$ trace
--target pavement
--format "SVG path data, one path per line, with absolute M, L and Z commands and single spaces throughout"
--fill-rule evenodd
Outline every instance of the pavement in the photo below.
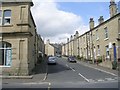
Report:
M 48 70 L 47 65 L 47 60 L 46 59 L 41 63 L 36 65 L 35 69 L 33 71 L 33 78 L 35 81 L 39 79 L 39 81 L 43 81 L 46 80 L 47 76 L 46 78 L 47 74 L 47 68 Z
M 46 59 L 41 62 L 42 63 L 37 64 L 33 70 L 33 73 L 29 76 L 3 76 L 2 81 L 2 83 L 11 83 L 9 82 L 16 83 L 23 83 L 36 82 L 41 82 L 45 80 L 46 80 L 47 72 L 47 63 L 46 65 L 47 61 L 46 63 L 47 60 Z
M 89 62 L 85 62 L 81 61 L 78 60 L 78 63 L 88 67 L 93 68 L 97 70 L 105 72 L 110 74 L 110 73 L 115 76 L 118 76 L 118 70 L 115 70 L 105 67 L 95 64 L 90 64 Z

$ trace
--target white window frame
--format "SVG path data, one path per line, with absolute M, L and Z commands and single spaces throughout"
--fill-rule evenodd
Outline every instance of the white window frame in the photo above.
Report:
M 3 50 L 4 52 L 4 61 L 3 65 L 0 65 L 0 67 L 11 67 L 12 59 L 12 48 L 7 47 L 6 49 L 6 45 L 5 43 L 4 47 L 0 48 L 0 50 Z M 9 62 L 9 65 L 7 65 L 8 62 L 7 62 L 7 57 L 8 59 L 7 54 L 9 54 L 5 52 L 8 50 L 11 50 L 10 56 L 10 60 L 8 60 Z
M 106 47 L 106 58 L 110 58 L 110 52 L 108 44 Z M 109 51 L 109 56 L 108 54 Z
M 100 56 L 100 45 L 97 45 L 98 53 L 97 51 L 97 56 Z
M 10 17 L 6 17 L 5 15 L 5 11 L 10 11 L 11 14 L 11 10 L 4 10 L 4 16 L 3 21 L 3 25 L 10 25 L 11 23 L 11 15 Z M 10 23 L 5 23 L 6 18 L 7 19 L 10 19 Z
M 96 31 L 96 40 L 99 40 L 98 32 L 98 28 Z
M 104 28 L 105 34 L 105 39 L 108 39 L 109 35 L 108 37 L 108 28 L 106 27 Z
M 1 12 L 0 20 L 1 19 L 0 25 L 2 25 L 2 10 L 0 10 Z

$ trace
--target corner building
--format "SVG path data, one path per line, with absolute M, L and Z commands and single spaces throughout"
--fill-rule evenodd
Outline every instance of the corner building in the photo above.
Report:
M 27 75 L 31 74 L 33 68 L 34 68 L 36 60 L 37 55 L 36 54 L 36 33 L 36 26 L 33 19 L 30 9 L 33 5 L 32 1 L 30 0 L 25 0 L 21 2 L 12 0 L 2 0 L 1 4 L 0 13 L 0 67 L 2 67 L 2 73 L 8 75 Z

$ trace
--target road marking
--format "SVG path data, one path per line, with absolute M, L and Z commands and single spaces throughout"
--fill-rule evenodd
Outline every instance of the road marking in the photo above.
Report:
M 83 78 L 88 82 L 90 82 L 89 79 L 88 79 L 81 74 L 79 72 L 78 76 L 79 75 Z
M 89 79 L 89 82 L 95 82 L 95 80 L 91 79 Z
M 116 74 L 103 70 L 97 68 L 93 68 L 95 69 L 105 73 L 110 74 L 114 76 L 118 76 Z
M 98 79 L 100 80 L 96 80 L 99 82 L 105 81 L 102 79 Z
M 69 67 L 67 64 L 65 65 L 68 67 Z
M 71 67 L 69 68 L 73 70 L 71 71 L 76 71 Z
M 116 79 L 110 78 L 104 78 L 107 79 L 109 81 L 115 80 Z
M 49 82 L 30 82 L 28 83 L 20 83 L 23 84 L 49 84 Z
M 52 83 L 49 83 L 49 87 L 51 84 Z
M 48 66 L 46 66 L 46 70 L 45 77 L 44 76 L 43 80 L 44 82 L 47 78 L 48 72 Z
M 50 90 L 50 87 L 48 87 L 48 90 Z
M 115 76 L 119 76 L 115 74 L 104 70 L 93 67 L 92 66 L 84 65 L 85 66 L 92 68 L 105 73 Z M 77 63 L 81 64 L 80 62 Z M 84 64 L 82 64 L 82 65 L 83 65 Z
M 49 83 L 48 90 L 50 90 L 51 83 Z

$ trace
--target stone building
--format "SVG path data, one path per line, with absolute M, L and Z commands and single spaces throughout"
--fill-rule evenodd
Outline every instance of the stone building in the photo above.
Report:
M 33 5 L 32 1 L 30 0 L 25 0 L 21 2 L 12 0 L 2 0 L 2 5 L 0 9 L 0 67 L 2 67 L 2 70 L 3 74 L 10 75 L 27 75 L 31 74 L 32 70 L 34 67 L 36 63 L 37 59 L 37 54 L 38 54 L 37 50 L 39 46 L 37 44 L 38 40 L 37 39 L 36 25 L 35 24 L 30 10 Z
M 110 68 L 112 67 L 112 61 L 118 61 L 118 60 L 120 57 L 120 13 L 118 12 L 117 11 L 117 7 L 114 0 L 111 0 L 110 3 L 109 9 L 110 11 L 110 18 L 104 21 L 103 15 L 102 17 L 101 15 L 99 19 L 98 20 L 99 24 L 96 26 L 94 24 L 94 19 L 92 18 L 90 18 L 89 24 L 90 28 L 89 31 L 88 31 L 83 34 L 79 36 L 78 32 L 75 33 L 73 40 L 70 41 L 65 44 L 62 49 L 64 54 L 65 54 L 64 52 L 66 48 L 65 46 L 69 45 L 72 41 L 73 43 L 73 48 L 71 50 L 73 49 L 73 55 L 78 56 L 85 59 L 86 60 L 92 60 L 94 64 L 98 59 L 102 59 L 102 63 L 99 64 L 101 65 Z M 70 55 L 69 51 L 68 54 L 66 55 Z
M 42 40 L 41 35 L 37 34 L 36 37 L 37 41 L 36 39 L 37 43 L 36 41 L 36 53 L 37 55 L 36 60 L 36 64 L 41 62 L 44 58 L 45 54 L 45 45 L 43 39 Z
M 48 39 L 45 45 L 45 54 L 48 56 L 55 56 L 55 53 L 54 50 L 55 52 L 54 47 L 51 43 L 50 45 L 50 40 Z

